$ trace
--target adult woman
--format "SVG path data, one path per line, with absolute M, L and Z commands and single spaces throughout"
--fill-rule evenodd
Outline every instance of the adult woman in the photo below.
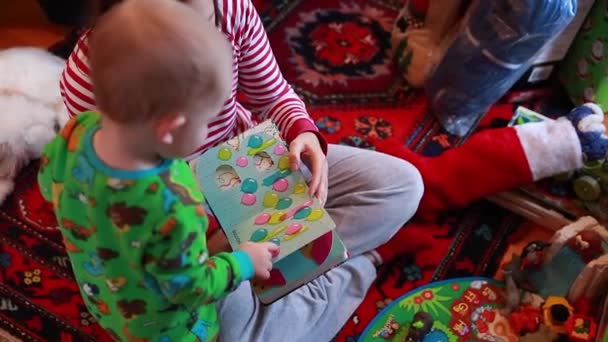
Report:
M 326 202 L 326 208 L 336 223 L 338 232 L 353 258 L 310 283 L 269 306 L 261 307 L 251 292 L 249 284 L 244 284 L 234 293 L 228 296 L 220 307 L 222 330 L 220 340 L 266 340 L 270 341 L 314 339 L 330 340 L 359 304 L 376 275 L 374 266 L 379 263 L 383 253 L 363 256 L 392 237 L 415 212 L 422 194 L 421 176 L 412 165 L 402 160 L 383 154 L 335 145 L 328 145 L 308 115 L 304 105 L 281 75 L 259 17 L 250 0 L 219 0 L 213 1 L 193 0 L 187 1 L 201 16 L 201 20 L 212 20 L 233 46 L 233 85 L 231 97 L 225 101 L 224 108 L 209 125 L 209 136 L 192 155 L 193 157 L 210 147 L 228 139 L 267 118 L 272 118 L 289 144 L 291 167 L 296 168 L 302 166 L 302 159 L 310 175 L 311 194 Z M 72 115 L 95 108 L 88 66 L 88 37 L 91 31 L 85 32 L 68 60 L 61 82 L 61 90 L 68 109 Z M 105 11 L 118 1 L 100 1 L 100 11 Z M 247 96 L 247 107 L 237 101 L 237 91 Z

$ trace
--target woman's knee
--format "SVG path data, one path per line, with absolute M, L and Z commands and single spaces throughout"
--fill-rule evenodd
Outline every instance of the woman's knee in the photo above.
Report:
M 417 168 L 407 161 L 391 157 L 390 165 L 387 165 L 384 177 L 386 182 L 387 182 L 393 191 L 392 192 L 393 202 L 402 204 L 399 207 L 403 209 L 405 204 L 407 211 L 407 215 L 413 216 L 418 207 L 424 193 L 424 185 L 422 177 Z

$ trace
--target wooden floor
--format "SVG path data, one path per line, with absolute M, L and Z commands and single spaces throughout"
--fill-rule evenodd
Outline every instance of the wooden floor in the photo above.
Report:
M 67 28 L 49 23 L 35 0 L 0 0 L 0 49 L 3 49 L 16 46 L 28 46 L 47 47 L 60 40 L 67 31 Z

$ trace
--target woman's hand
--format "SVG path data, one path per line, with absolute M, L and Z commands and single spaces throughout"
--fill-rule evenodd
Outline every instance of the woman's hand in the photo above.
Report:
M 310 132 L 303 132 L 296 137 L 289 145 L 290 155 L 289 153 L 290 166 L 293 171 L 299 169 L 302 160 L 310 170 L 312 175 L 309 187 L 311 195 L 315 197 L 324 205 L 327 199 L 328 185 L 328 167 L 326 158 L 323 152 L 318 139 L 314 133 Z

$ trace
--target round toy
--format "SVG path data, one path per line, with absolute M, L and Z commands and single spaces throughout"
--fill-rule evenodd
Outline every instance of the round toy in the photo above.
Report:
M 601 192 L 601 187 L 598 181 L 594 178 L 590 176 L 584 176 L 577 178 L 574 182 L 574 190 L 577 196 L 581 199 L 585 201 L 591 201 L 595 200 L 600 196 Z

